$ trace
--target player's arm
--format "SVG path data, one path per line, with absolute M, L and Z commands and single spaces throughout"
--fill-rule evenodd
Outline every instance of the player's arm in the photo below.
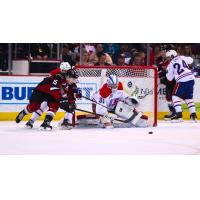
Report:
M 58 74 L 59 75 L 55 75 L 52 79 L 50 89 L 51 95 L 57 100 L 59 100 L 61 97 L 61 83 L 62 79 L 60 75 Z
M 184 60 L 189 67 L 190 68 L 192 68 L 194 61 L 195 60 L 191 57 L 185 57 Z
M 60 68 L 57 68 L 53 70 L 50 72 L 50 75 L 55 75 L 61 72 Z
M 174 72 L 173 65 L 174 64 L 170 63 L 167 68 L 167 71 L 166 76 L 169 81 L 172 81 L 174 78 Z

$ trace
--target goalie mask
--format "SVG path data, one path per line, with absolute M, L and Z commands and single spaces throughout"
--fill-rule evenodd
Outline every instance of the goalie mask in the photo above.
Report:
M 109 75 L 107 79 L 107 83 L 110 88 L 113 89 L 117 89 L 118 87 L 118 83 L 119 83 L 118 79 L 116 75 Z

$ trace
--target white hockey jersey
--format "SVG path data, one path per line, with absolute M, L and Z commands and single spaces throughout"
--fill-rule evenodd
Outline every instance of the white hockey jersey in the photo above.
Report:
M 193 63 L 193 58 L 189 57 L 182 56 L 178 56 L 171 60 L 171 61 L 167 67 L 167 72 L 166 76 L 169 81 L 172 81 L 175 77 L 176 82 L 186 82 L 192 80 L 194 80 L 194 76 L 191 70 L 188 65 Z

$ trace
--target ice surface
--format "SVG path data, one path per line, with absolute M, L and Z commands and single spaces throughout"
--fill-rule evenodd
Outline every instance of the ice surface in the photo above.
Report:
M 0 154 L 200 154 L 200 123 L 194 123 L 187 121 L 181 123 L 159 122 L 157 127 L 143 128 L 119 128 L 113 129 L 89 128 L 76 128 L 72 130 L 60 130 L 57 128 L 51 131 L 39 131 L 38 128 L 42 121 L 39 121 L 34 124 L 34 128 L 31 130 L 24 128 L 25 121 L 18 124 L 14 122 L 0 122 Z M 58 122 L 51 123 L 56 127 Z M 149 131 L 153 131 L 153 134 L 148 134 Z

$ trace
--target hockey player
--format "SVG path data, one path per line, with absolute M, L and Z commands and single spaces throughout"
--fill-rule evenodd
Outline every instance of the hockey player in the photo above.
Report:
M 113 120 L 117 118 L 119 116 L 125 119 L 126 119 L 134 115 L 138 117 L 137 124 L 135 120 L 135 125 L 138 126 L 147 126 L 147 117 L 141 114 L 143 113 L 139 112 L 138 113 L 135 109 L 138 105 L 139 103 L 136 97 L 131 97 L 123 91 L 123 86 L 122 84 L 115 75 L 109 75 L 107 79 L 107 81 L 100 89 L 100 90 L 93 95 L 93 100 L 99 104 L 93 104 L 93 111 L 97 114 L 103 115 L 103 116 L 99 118 L 100 122 L 101 125 L 105 128 L 113 128 Z
M 72 84 L 62 88 L 61 92 L 62 94 L 62 98 L 60 101 L 60 108 L 61 108 L 66 111 L 64 118 L 62 121 L 61 126 L 64 129 L 71 129 L 72 127 L 72 119 L 74 110 L 76 106 L 75 105 L 76 98 L 81 98 L 81 90 L 78 88 L 77 87 L 75 83 Z M 33 127 L 33 123 L 41 116 L 43 112 L 44 112 L 49 109 L 48 108 L 47 102 L 43 102 L 38 110 L 32 114 L 31 118 L 29 120 L 26 124 L 25 126 L 28 128 L 32 128 Z M 68 70 L 72 68 L 70 64 L 66 62 L 64 62 L 60 64 L 60 68 L 58 68 L 50 72 L 51 75 L 56 75 L 60 73 L 67 73 Z
M 46 129 L 51 131 L 52 127 L 50 123 L 55 115 L 60 105 L 60 101 L 62 97 L 62 89 L 68 85 L 71 85 L 75 83 L 78 76 L 77 71 L 73 69 L 69 69 L 66 73 L 60 73 L 46 78 L 41 82 L 38 84 L 34 90 L 30 99 L 30 103 L 27 105 L 25 109 L 20 112 L 16 118 L 16 123 L 18 123 L 22 120 L 24 116 L 30 113 L 37 111 L 40 107 L 42 102 L 46 101 L 48 105 L 49 108 L 46 114 L 45 120 L 44 121 L 41 125 L 41 129 Z
M 157 59 L 156 64 L 157 62 L 158 70 L 158 74 L 160 79 L 160 83 L 164 85 L 165 85 L 166 90 L 166 94 L 165 96 L 168 106 L 170 112 L 169 114 L 164 116 L 164 120 L 169 121 L 167 120 L 171 120 L 171 117 L 175 115 L 176 112 L 172 102 L 172 97 L 173 87 L 174 89 L 176 82 L 174 78 L 172 81 L 169 81 L 166 77 L 166 69 L 170 61 L 168 60 L 170 59 L 166 59 L 166 53 L 162 48 L 161 54 Z
M 191 57 L 179 56 L 178 56 L 176 51 L 174 50 L 168 50 L 170 51 L 166 52 L 166 57 L 172 59 L 167 67 L 167 72 L 166 76 L 169 81 L 172 81 L 175 77 L 176 83 L 176 84 L 173 90 L 173 94 L 172 99 L 174 107 L 175 107 L 176 113 L 175 115 L 171 117 L 172 122 L 173 121 L 178 122 L 182 121 L 182 113 L 181 100 L 184 100 L 188 106 L 190 113 L 190 118 L 195 121 L 196 121 L 197 117 L 196 114 L 195 105 L 193 100 L 194 80 L 195 79 L 193 74 L 188 65 L 193 63 L 193 59 Z

